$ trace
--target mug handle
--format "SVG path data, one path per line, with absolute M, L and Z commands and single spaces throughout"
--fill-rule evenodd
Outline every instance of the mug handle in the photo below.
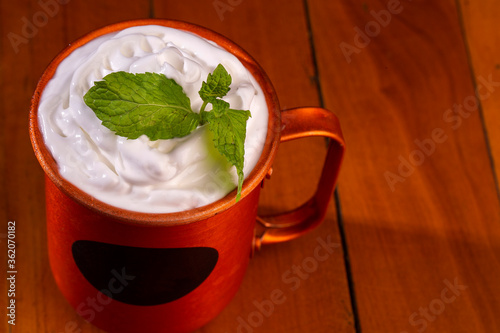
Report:
M 257 215 L 257 221 L 261 231 L 256 233 L 254 241 L 254 250 L 260 250 L 261 245 L 282 242 L 296 238 L 311 230 L 321 223 L 326 213 L 335 185 L 345 151 L 345 145 L 339 121 L 333 112 L 319 107 L 301 107 L 285 110 L 281 113 L 282 125 L 281 142 L 307 137 L 322 136 L 330 139 L 329 146 L 316 192 L 306 203 L 293 210 L 275 215 L 261 217 Z

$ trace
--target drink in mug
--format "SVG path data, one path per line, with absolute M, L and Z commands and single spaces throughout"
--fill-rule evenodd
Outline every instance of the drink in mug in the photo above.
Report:
M 337 119 L 331 112 L 318 108 L 300 108 L 281 113 L 273 88 L 264 72 L 248 54 L 229 40 L 209 30 L 183 22 L 151 19 L 124 22 L 99 29 L 77 40 L 56 57 L 43 74 L 33 98 L 30 116 L 30 133 L 35 152 L 46 174 L 47 221 L 50 263 L 56 282 L 66 298 L 83 318 L 110 332 L 188 332 L 203 326 L 220 312 L 237 292 L 253 249 L 261 244 L 283 241 L 299 236 L 321 222 L 332 193 L 344 151 L 343 141 Z M 231 89 L 224 98 L 234 109 L 249 110 L 251 114 L 246 126 L 244 182 L 240 201 L 236 200 L 237 173 L 211 143 L 212 137 L 206 126 L 201 126 L 185 137 L 154 141 L 143 135 L 133 141 L 117 135 L 104 126 L 82 98 L 93 84 L 110 73 L 121 71 L 132 73 L 161 73 L 177 82 L 190 99 L 193 110 L 199 110 L 203 102 L 198 92 L 203 82 L 220 62 L 232 77 Z M 306 204 L 291 212 L 264 219 L 257 217 L 257 206 L 261 183 L 270 170 L 279 142 L 311 135 L 320 135 L 332 138 L 317 193 Z M 265 226 L 256 232 L 256 221 Z
M 143 73 L 147 72 L 160 73 L 176 81 L 190 99 L 193 110 L 199 110 L 203 102 L 198 92 L 203 82 L 219 63 L 223 65 L 232 77 L 231 89 L 224 99 L 235 109 L 250 110 L 252 116 L 248 121 L 247 127 L 244 174 L 248 175 L 256 164 L 262 150 L 266 136 L 268 110 L 263 92 L 251 74 L 235 56 L 214 44 L 189 32 L 157 25 L 133 27 L 95 39 L 77 49 L 61 62 L 57 71 L 45 88 L 40 100 L 38 115 L 44 139 L 58 165 L 60 175 L 97 199 L 120 208 L 149 213 L 168 213 L 187 210 L 206 205 L 223 197 L 235 188 L 236 173 L 220 154 L 214 151 L 206 126 L 201 126 L 184 138 L 151 141 L 145 134 L 134 141 L 117 135 L 102 125 L 100 120 L 84 102 L 83 96 L 95 82 L 112 72 Z

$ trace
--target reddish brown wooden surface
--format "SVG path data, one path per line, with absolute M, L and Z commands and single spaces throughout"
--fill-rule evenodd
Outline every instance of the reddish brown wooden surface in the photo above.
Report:
M 495 166 L 495 171 L 497 178 L 500 173 L 500 131 L 497 130 L 500 126 L 500 116 L 498 111 L 500 107 L 500 93 L 494 91 L 499 89 L 500 85 L 500 49 L 498 46 L 500 42 L 500 34 L 490 33 L 484 33 L 485 31 L 490 32 L 494 32 L 497 30 L 498 20 L 500 13 L 500 8 L 496 2 L 492 0 L 485 0 L 480 2 L 460 1 L 461 11 L 465 33 L 465 39 L 470 57 L 470 64 L 473 71 L 473 79 L 476 86 L 476 89 L 484 85 L 484 79 L 493 81 L 494 83 L 490 91 L 480 88 L 481 93 L 484 94 L 484 98 L 480 98 L 485 129 L 487 131 L 492 159 Z
M 265 248 L 254 256 L 240 291 L 224 313 L 199 332 L 237 332 L 241 320 L 246 321 L 257 309 L 254 303 L 268 299 L 275 288 L 284 291 L 286 299 L 252 331 L 256 332 L 500 332 L 500 210 L 492 160 L 498 160 L 498 86 L 486 86 L 480 78 L 499 80 L 496 41 L 500 38 L 495 25 L 500 6 L 494 1 L 367 1 L 363 2 L 310 0 L 302 1 L 227 0 L 213 1 L 123 1 L 72 0 L 60 6 L 15 49 L 8 35 L 23 35 L 23 26 L 45 10 L 38 1 L 0 1 L 0 29 L 1 187 L 0 269 L 1 273 L 0 332 L 101 332 L 81 319 L 60 295 L 48 267 L 44 215 L 43 174 L 32 152 L 27 133 L 28 101 L 45 66 L 67 43 L 94 28 L 126 19 L 153 16 L 185 20 L 214 29 L 237 42 L 257 59 L 273 81 L 283 108 L 322 104 L 339 115 L 349 150 L 339 181 L 341 230 L 333 201 L 326 220 L 319 229 L 295 241 Z M 281 147 L 272 179 L 266 183 L 261 200 L 262 212 L 276 212 L 299 205 L 313 192 L 326 147 L 320 138 L 287 143 Z M 6 270 L 6 225 L 9 220 L 17 221 L 16 327 L 8 325 L 5 314 L 7 297 Z M 303 276 L 297 289 L 288 279 L 295 267 L 314 254 L 319 238 L 339 245 L 312 273 Z M 389 20 L 378 24 L 373 15 L 396 3 Z M 489 98 L 481 98 L 478 109 L 464 103 L 471 102 L 482 81 L 481 93 L 490 92 Z M 397 171 L 402 159 L 420 158 L 421 166 Z M 419 154 L 419 144 L 434 137 L 435 149 Z M 455 282 L 468 288 L 450 294 L 447 284 Z M 357 48 L 348 61 L 342 51 L 349 44 Z M 363 32 L 368 25 L 370 36 L 355 41 L 358 27 Z M 390 185 L 386 172 L 402 181 Z M 216 11 L 215 3 L 226 7 L 222 15 Z
M 375 20 L 372 11 L 379 13 L 391 2 L 373 1 L 364 6 L 353 6 L 345 2 L 311 1 L 311 17 L 326 108 L 337 110 L 343 122 L 349 150 L 339 188 L 343 220 L 351 265 L 360 325 L 363 331 L 372 332 L 399 331 L 466 332 L 487 332 L 500 330 L 498 315 L 500 288 L 496 280 L 500 273 L 499 253 L 500 235 L 498 198 L 479 110 L 466 105 L 475 95 L 471 71 L 461 30 L 461 18 L 453 1 L 402 1 L 388 24 L 372 31 L 371 42 L 353 55 L 349 64 L 341 51 L 327 52 L 341 43 L 354 43 L 355 27 L 365 28 Z M 446 297 L 447 280 L 468 288 L 458 291 L 453 301 Z M 415 166 L 397 171 L 402 160 L 413 159 Z M 386 178 L 387 170 L 403 180 L 390 185 Z M 454 105 L 463 106 L 463 112 L 453 113 Z M 427 149 L 419 148 L 422 142 L 428 143 Z M 337 13 L 333 21 L 329 13 Z

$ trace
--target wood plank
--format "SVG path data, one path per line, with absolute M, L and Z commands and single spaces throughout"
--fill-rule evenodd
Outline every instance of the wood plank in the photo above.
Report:
M 478 97 L 481 103 L 481 110 L 484 124 L 488 138 L 498 186 L 498 180 L 500 173 L 500 130 L 500 117 L 498 110 L 500 107 L 500 95 L 498 91 L 500 84 L 500 63 L 498 60 L 500 56 L 500 51 L 498 47 L 500 40 L 500 35 L 497 31 L 497 21 L 500 14 L 500 8 L 497 2 L 492 0 L 485 0 L 478 2 L 462 1 L 459 1 L 461 18 L 472 67 L 475 86 L 479 93 Z
M 339 184 L 340 198 L 358 308 L 361 330 L 367 332 L 486 332 L 500 331 L 499 274 L 500 210 L 480 117 L 475 107 L 468 107 L 475 94 L 454 1 L 368 1 L 363 4 L 344 1 L 309 0 L 310 10 L 322 89 L 326 106 L 339 113 L 349 150 Z M 387 10 L 387 4 L 399 4 L 382 26 L 370 12 Z M 370 36 L 356 39 L 355 27 L 364 31 L 368 24 Z M 450 294 L 449 283 L 468 287 Z M 347 43 L 356 48 L 347 58 L 340 46 L 348 49 Z M 402 159 L 419 165 L 398 169 Z M 387 171 L 400 178 L 391 184 L 386 178 Z M 454 105 L 463 106 L 462 114 L 452 112 Z
M 9 220 L 17 220 L 17 254 L 16 261 L 18 269 L 16 288 L 17 314 L 15 332 L 95 332 L 100 331 L 82 320 L 63 298 L 56 286 L 50 271 L 47 255 L 44 201 L 43 173 L 33 153 L 27 132 L 29 103 L 39 77 L 52 58 L 71 41 L 94 28 L 113 22 L 132 18 L 138 15 L 147 16 L 149 12 L 148 1 L 121 1 L 120 7 L 109 4 L 102 7 L 102 1 L 59 1 L 66 4 L 59 4 L 54 1 L 37 2 L 23 0 L 12 2 L 4 1 L 0 3 L 2 16 L 0 28 L 2 38 L 0 75 L 2 82 L 0 98 L 3 126 L 2 146 L 4 150 L 2 157 L 5 171 L 2 175 L 7 195 L 1 198 L 6 207 L 6 218 L 2 218 L 2 226 Z M 1 321 L 2 331 L 7 332 L 11 328 L 5 319 Z M 2 317 L 6 319 L 4 303 L 8 297 L 2 297 Z M 3 278 L 1 291 L 6 296 L 5 282 Z M 2 242 L 2 257 L 7 253 Z M 30 31 L 29 24 L 35 24 Z M 53 5 L 42 6 L 41 3 Z M 95 14 L 99 7 L 99 15 Z M 3 227 L 1 232 L 7 229 Z
M 333 201 L 327 218 L 319 228 L 302 238 L 288 243 L 265 247 L 252 260 L 241 289 L 232 302 L 217 319 L 199 331 L 202 332 L 236 332 L 242 319 L 247 322 L 257 310 L 254 303 L 267 299 L 273 289 L 281 289 L 288 300 L 275 308 L 274 312 L 262 324 L 250 328 L 257 332 L 330 332 L 334 331 L 349 332 L 355 330 L 347 284 L 340 238 Z M 243 1 L 222 13 L 222 20 L 212 2 L 202 2 L 188 0 L 181 2 L 155 1 L 155 16 L 173 18 L 195 23 L 210 28 L 230 38 L 250 53 L 266 71 L 274 85 L 283 108 L 299 106 L 320 105 L 314 79 L 315 72 L 308 39 L 306 15 L 302 1 Z M 261 200 L 261 213 L 268 213 L 296 207 L 310 196 L 315 187 L 325 152 L 323 139 L 308 139 L 284 144 L 280 149 L 271 179 L 264 187 Z M 327 261 L 321 263 L 316 270 L 303 279 L 296 290 L 289 280 L 291 270 L 313 254 L 319 239 L 329 238 L 339 246 Z M 227 4 L 231 2 L 218 1 Z
M 52 43 L 41 44 L 50 35 L 55 39 L 62 38 L 61 30 L 53 28 L 61 23 L 60 17 L 54 17 L 42 27 L 31 26 L 34 16 L 42 9 L 30 5 L 29 1 L 20 1 L 15 5 L 2 2 L 2 13 L 9 13 L 2 15 L 1 23 L 2 37 L 18 38 L 22 43 L 13 43 L 7 38 L 2 39 L 2 78 L 9 79 L 2 82 L 1 96 L 3 123 L 5 158 L 4 162 L 10 165 L 3 174 L 8 195 L 5 197 L 7 218 L 16 221 L 16 267 L 18 272 L 16 282 L 16 329 L 35 332 L 39 328 L 46 328 L 44 317 L 48 313 L 38 309 L 38 304 L 44 302 L 47 289 L 37 287 L 41 285 L 50 285 L 50 272 L 46 255 L 45 216 L 43 190 L 43 174 L 33 154 L 27 133 L 27 117 L 30 99 L 38 77 L 53 55 L 48 54 L 58 52 L 59 48 Z M 9 331 L 7 321 L 1 321 L 5 332 Z M 55 315 L 63 312 L 55 308 Z M 2 256 L 7 252 L 2 249 Z M 2 306 L 2 314 L 6 307 Z M 47 304 L 53 304 L 50 299 Z M 40 50 L 43 44 L 44 50 Z

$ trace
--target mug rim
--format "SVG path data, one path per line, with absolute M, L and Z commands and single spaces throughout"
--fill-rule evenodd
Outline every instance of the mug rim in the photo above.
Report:
M 40 99 L 44 89 L 55 73 L 60 63 L 74 50 L 90 41 L 103 35 L 136 26 L 157 25 L 186 31 L 212 41 L 236 57 L 253 76 L 260 86 L 265 96 L 268 112 L 268 125 L 265 143 L 261 154 L 256 165 L 244 181 L 240 201 L 253 191 L 262 181 L 267 174 L 275 157 L 280 140 L 281 124 L 281 114 L 279 104 L 275 90 L 268 76 L 252 56 L 230 39 L 208 28 L 183 21 L 167 19 L 140 19 L 129 20 L 107 25 L 96 29 L 80 37 L 63 49 L 47 66 L 38 82 L 31 100 L 29 115 L 29 133 L 34 152 L 47 178 L 55 184 L 63 193 L 90 210 L 128 224 L 151 226 L 170 226 L 187 224 L 207 219 L 220 213 L 236 205 L 236 189 L 232 191 L 222 198 L 207 205 L 179 212 L 165 213 L 151 213 L 128 210 L 114 206 L 97 199 L 62 177 L 59 173 L 57 163 L 45 144 L 44 139 L 39 127 L 38 116 L 38 108 Z

